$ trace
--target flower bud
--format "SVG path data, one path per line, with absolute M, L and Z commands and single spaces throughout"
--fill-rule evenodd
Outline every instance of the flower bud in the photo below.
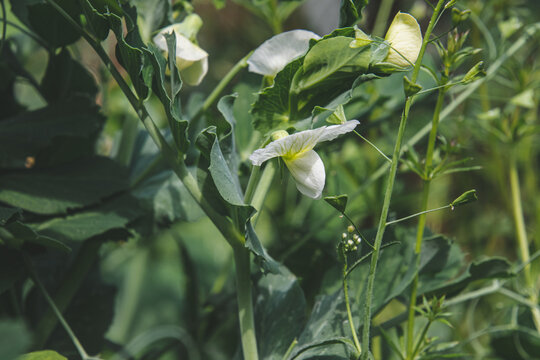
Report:
M 289 136 L 288 132 L 284 130 L 280 130 L 273 132 L 271 135 L 272 141 L 274 141 L 278 140 L 287 136 Z

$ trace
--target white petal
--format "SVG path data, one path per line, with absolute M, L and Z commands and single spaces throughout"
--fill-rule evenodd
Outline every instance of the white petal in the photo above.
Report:
M 329 126 L 327 127 L 322 135 L 319 139 L 318 142 L 328 141 L 332 140 L 336 138 L 340 135 L 353 131 L 360 122 L 357 120 L 351 120 L 342 124 Z
M 386 34 L 385 38 L 397 52 L 390 48 L 386 61 L 402 67 L 407 67 L 416 62 L 422 43 L 422 36 L 419 24 L 414 17 L 409 14 L 398 12 L 394 18 Z M 403 58 L 404 57 L 409 60 L 409 62 Z
M 356 120 L 352 120 L 340 125 L 324 126 L 316 129 L 303 131 L 281 138 L 270 143 L 265 148 L 256 150 L 250 157 L 253 165 L 260 166 L 263 162 L 275 157 L 282 156 L 286 160 L 292 160 L 296 157 L 300 157 L 305 153 L 313 149 L 317 143 L 334 139 L 340 135 L 351 131 L 360 123 Z
M 202 80 L 205 76 L 208 70 L 208 60 L 205 56 L 202 60 L 194 62 L 192 65 L 184 69 L 180 72 L 182 80 L 189 85 L 194 86 L 199 85 Z
M 162 29 L 153 39 L 153 40 L 157 47 L 164 51 L 168 51 L 166 40 L 164 34 L 172 33 L 174 30 L 176 38 L 176 52 L 177 62 L 193 62 L 201 60 L 208 57 L 208 53 L 193 43 L 187 38 L 180 33 L 176 28 L 179 24 L 173 24 Z M 184 68 L 187 66 L 182 67 L 179 63 L 178 65 L 180 69 Z
M 309 39 L 320 39 L 320 36 L 310 31 L 304 30 L 294 30 L 282 33 L 275 36 L 266 41 L 257 48 L 248 60 L 248 71 L 264 75 L 274 76 L 285 67 L 288 63 L 304 54 L 309 49 Z
M 297 188 L 301 193 L 309 197 L 316 199 L 320 199 L 325 183 L 325 170 L 324 165 L 320 157 L 314 150 L 306 151 L 302 156 L 297 157 L 292 160 L 288 160 L 284 158 L 285 163 L 295 180 Z

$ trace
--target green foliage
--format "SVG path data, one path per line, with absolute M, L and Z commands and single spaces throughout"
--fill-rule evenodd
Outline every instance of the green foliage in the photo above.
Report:
M 4 359 L 14 359 L 25 351 L 31 345 L 31 335 L 23 321 L 19 320 L 2 320 L 0 323 L 0 356 Z
M 353 26 L 361 20 L 362 16 L 361 12 L 363 8 L 368 4 L 368 0 L 341 0 L 340 9 L 340 13 L 339 26 L 342 27 L 349 26 Z
M 46 350 L 42 351 L 38 351 L 26 354 L 18 358 L 18 360 L 67 360 L 67 358 L 59 354 L 55 351 L 49 350 Z

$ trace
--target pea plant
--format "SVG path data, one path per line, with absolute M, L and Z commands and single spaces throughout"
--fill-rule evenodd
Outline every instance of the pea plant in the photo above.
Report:
M 354 359 L 532 359 L 540 353 L 539 261 L 537 165 L 538 161 L 539 7 L 535 1 L 457 0 L 393 1 L 342 0 L 332 5 L 336 11 L 334 29 L 324 34 L 306 30 L 297 16 L 323 6 L 323 2 L 295 0 L 200 0 L 1 0 L 0 87 L 0 359 L 39 360 L 84 359 L 243 359 L 247 360 Z M 229 37 L 224 18 L 241 30 Z

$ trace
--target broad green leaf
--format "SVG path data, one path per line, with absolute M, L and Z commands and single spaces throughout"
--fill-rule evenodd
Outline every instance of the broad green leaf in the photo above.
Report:
M 27 161 L 28 157 L 34 158 L 36 167 L 73 160 L 82 156 L 89 156 L 94 153 L 95 142 L 103 125 L 104 117 L 99 113 L 99 109 L 90 99 L 78 96 L 73 98 L 67 99 L 35 111 L 25 112 L 0 122 L 0 167 L 16 168 L 21 169 L 28 167 Z
M 18 358 L 17 360 L 68 360 L 67 358 L 52 350 L 44 350 L 42 351 L 35 351 L 37 352 L 28 353 Z
M 251 111 L 254 118 L 253 126 L 258 130 L 264 134 L 274 129 L 285 128 L 294 125 L 289 122 L 290 118 L 290 113 L 289 94 L 293 77 L 300 67 L 303 59 L 298 59 L 286 65 L 283 70 L 278 73 L 274 79 L 274 84 L 270 87 L 265 88 L 260 92 L 257 100 L 254 104 Z
M 341 0 L 340 9 L 339 27 L 343 27 L 350 26 L 354 25 L 360 21 L 362 17 L 362 13 L 361 12 L 363 8 L 368 4 L 368 0 Z
M 298 339 L 298 343 L 290 358 L 301 360 L 313 359 L 319 356 L 339 360 L 349 359 L 352 353 L 350 348 L 343 346 L 343 342 L 335 342 L 336 337 L 341 339 L 350 337 L 350 330 L 342 288 L 331 294 L 319 296 L 316 301 L 308 321 L 302 333 Z M 360 312 L 353 312 L 353 320 L 357 325 Z M 307 347 L 311 349 L 296 355 L 302 350 Z M 315 344 L 324 344 L 325 346 L 316 347 Z
M 202 211 L 177 176 L 165 163 L 162 159 L 158 149 L 146 131 L 141 130 L 138 135 L 134 146 L 134 150 L 130 167 L 130 181 L 132 185 L 130 193 L 141 202 L 140 206 L 153 216 L 145 216 L 144 220 L 149 221 L 153 224 L 166 226 L 178 220 L 194 221 L 204 215 Z M 147 172 L 150 167 L 153 171 Z
M 48 248 L 52 248 L 63 251 L 69 252 L 71 249 L 61 242 L 48 236 L 43 235 L 37 232 L 28 225 L 19 221 L 15 221 L 2 228 L 2 240 L 12 247 L 19 248 L 26 243 L 36 244 Z
M 0 226 L 3 226 L 15 217 L 15 215 L 20 215 L 22 209 L 9 207 L 0 206 Z
M 338 212 L 343 213 L 345 212 L 348 199 L 348 195 L 344 194 L 341 195 L 324 197 L 324 200 L 338 211 Z
M 20 21 L 27 25 L 53 48 L 62 47 L 73 43 L 79 39 L 81 35 L 58 11 L 48 4 L 44 2 L 32 0 L 12 0 L 12 9 L 14 14 L 18 17 Z M 55 2 L 76 22 L 80 24 L 78 3 L 70 0 L 56 0 Z
M 143 39 L 150 39 L 152 34 L 157 30 L 166 26 L 172 22 L 172 15 L 171 3 L 167 0 L 135 0 L 131 2 L 137 7 L 139 15 L 142 20 L 139 24 L 139 28 Z
M 146 47 L 143 42 L 138 31 L 137 22 L 137 12 L 135 7 L 127 5 L 123 7 L 125 24 L 121 18 L 113 13 L 106 14 L 110 27 L 116 35 L 117 42 L 116 49 L 116 56 L 119 62 L 129 74 L 131 81 L 140 99 L 147 99 L 149 92 L 147 85 L 146 85 L 148 74 L 143 72 L 143 69 L 149 70 L 147 66 L 145 67 L 144 51 Z M 124 37 L 124 23 L 127 30 Z
M 154 69 L 152 87 L 155 93 L 163 105 L 166 113 L 171 132 L 175 141 L 176 147 L 182 154 L 188 150 L 189 144 L 186 131 L 189 123 L 183 117 L 181 112 L 180 91 L 182 86 L 182 82 L 176 66 L 176 56 L 175 35 L 173 31 L 172 35 L 166 35 L 167 43 L 169 49 L 168 58 L 168 62 L 163 56 L 161 50 L 152 44 L 149 44 L 147 52 Z M 167 67 L 170 74 L 170 83 L 167 82 Z
M 81 242 L 87 239 L 114 229 L 124 229 L 128 223 L 142 215 L 142 209 L 134 197 L 128 195 L 124 195 L 108 201 L 102 205 L 88 210 L 64 217 L 56 218 L 34 225 L 35 230 L 42 234 L 50 236 L 65 242 Z
M 452 201 L 451 205 L 452 209 L 457 206 L 465 205 L 465 204 L 479 200 L 476 194 L 476 190 L 473 189 L 466 192 L 461 195 L 453 201 Z
M 110 159 L 102 157 L 93 157 L 42 169 L 31 169 L 23 171 L 15 171 L 7 173 L 0 178 L 0 201 L 13 206 L 38 214 L 49 215 L 66 213 L 70 209 L 74 209 L 94 204 L 104 198 L 127 188 L 127 170 Z
M 12 360 L 27 350 L 31 344 L 31 335 L 22 320 L 0 320 L 0 359 Z
M 267 252 L 261 243 L 251 223 L 249 218 L 246 223 L 246 241 L 245 245 L 255 256 L 255 260 L 259 265 L 265 273 L 280 274 L 280 264 L 273 259 Z
M 49 60 L 45 74 L 41 83 L 42 92 L 49 103 L 53 103 L 61 101 L 65 101 L 66 98 L 70 98 L 77 94 L 83 94 L 93 99 L 97 93 L 97 87 L 93 77 L 80 63 L 72 59 L 68 50 L 64 48 L 59 54 L 51 54 Z
M 25 270 L 23 260 L 19 251 L 8 248 L 0 245 L 0 295 L 6 291 L 11 288 L 13 284 L 14 284 L 25 276 Z M 0 345 L 0 352 L 2 351 L 2 347 Z
M 301 332 L 305 318 L 306 303 L 304 295 L 296 277 L 288 270 L 281 265 L 279 274 L 269 274 L 263 275 L 257 284 L 255 306 L 255 321 L 257 325 L 256 332 L 258 340 L 258 348 L 261 359 L 270 360 L 281 360 L 292 342 Z

